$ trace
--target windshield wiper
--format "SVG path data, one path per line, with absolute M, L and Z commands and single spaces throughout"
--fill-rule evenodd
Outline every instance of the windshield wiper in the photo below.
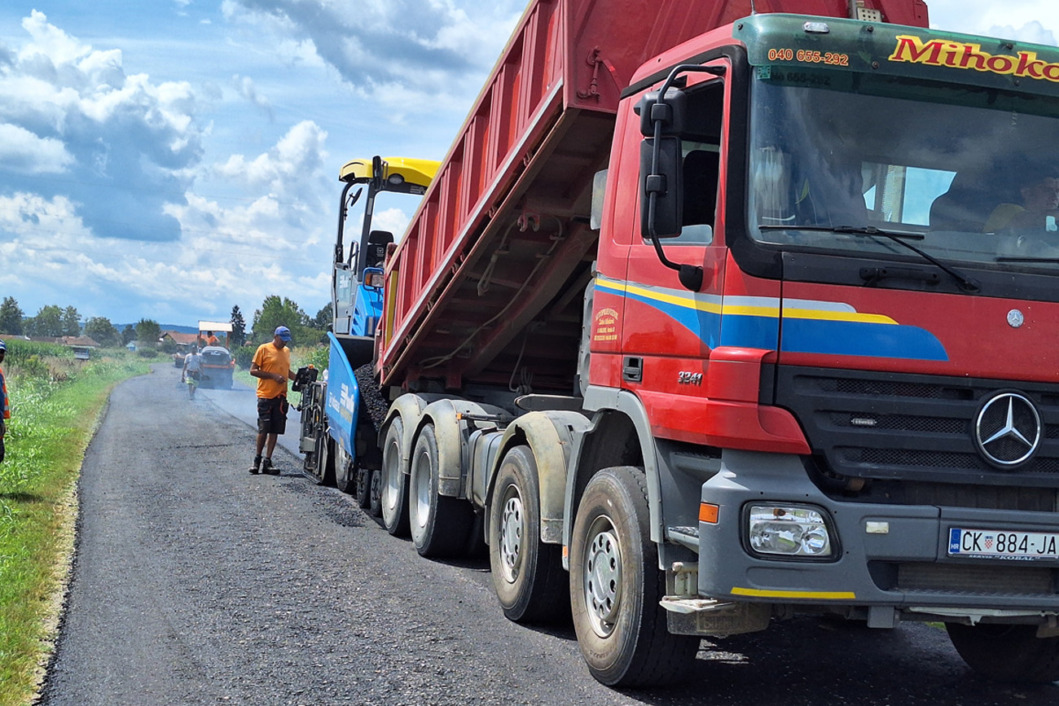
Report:
M 968 292 L 978 292 L 982 288 L 976 281 L 964 275 L 954 268 L 944 263 L 923 250 L 905 241 L 910 240 L 923 240 L 925 236 L 920 233 L 882 230 L 873 226 L 858 227 L 850 226 L 817 226 L 773 225 L 758 225 L 760 230 L 794 230 L 815 231 L 873 237 L 880 236 L 888 239 L 910 250 L 948 274 L 957 281 L 961 289 Z M 868 284 L 873 284 L 891 273 L 884 272 L 880 273 L 877 268 L 866 268 L 861 274 Z

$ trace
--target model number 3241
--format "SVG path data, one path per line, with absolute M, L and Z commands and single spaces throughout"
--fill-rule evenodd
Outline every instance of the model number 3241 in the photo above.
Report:
M 679 371 L 678 374 L 678 383 L 682 385 L 701 385 L 703 376 L 702 372 Z

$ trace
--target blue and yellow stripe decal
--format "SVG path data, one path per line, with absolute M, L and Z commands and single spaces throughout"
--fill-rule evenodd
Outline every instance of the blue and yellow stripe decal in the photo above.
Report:
M 889 316 L 858 312 L 848 304 L 824 301 L 787 299 L 783 301 L 773 297 L 724 297 L 646 285 L 597 276 L 594 290 L 645 304 L 684 327 L 711 349 L 721 346 L 754 348 L 811 354 L 879 357 L 915 360 L 948 361 L 948 355 L 943 345 L 931 332 L 916 326 L 901 325 Z

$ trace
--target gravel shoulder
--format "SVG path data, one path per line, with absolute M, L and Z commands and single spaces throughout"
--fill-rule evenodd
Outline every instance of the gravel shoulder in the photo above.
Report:
M 821 704 L 1055 704 L 1059 697 L 1056 687 L 1018 688 L 978 681 L 963 665 L 940 630 L 913 624 L 885 633 L 820 621 L 798 621 L 758 634 L 705 644 L 690 684 L 662 691 L 618 693 L 594 683 L 582 664 L 571 628 L 533 629 L 506 622 L 492 594 L 486 561 L 444 563 L 421 560 L 409 542 L 392 538 L 338 490 L 320 487 L 300 472 L 294 412 L 275 458 L 283 473 L 278 477 L 247 474 L 252 448 L 253 397 L 249 390 L 205 391 L 189 402 L 178 385 L 179 371 L 157 367 L 154 374 L 120 384 L 85 459 L 80 484 L 80 514 L 72 579 L 55 657 L 43 690 L 42 703 L 53 705 L 128 704 L 665 704 Z

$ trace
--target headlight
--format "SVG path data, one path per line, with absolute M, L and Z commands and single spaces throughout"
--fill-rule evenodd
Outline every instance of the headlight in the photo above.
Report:
M 385 275 L 381 272 L 374 272 L 372 273 L 366 273 L 366 278 L 365 285 L 374 288 L 383 288 L 385 284 Z
M 752 505 L 747 513 L 747 535 L 750 548 L 755 552 L 762 554 L 795 557 L 826 558 L 832 556 L 832 542 L 823 511 L 802 506 L 774 505 Z

